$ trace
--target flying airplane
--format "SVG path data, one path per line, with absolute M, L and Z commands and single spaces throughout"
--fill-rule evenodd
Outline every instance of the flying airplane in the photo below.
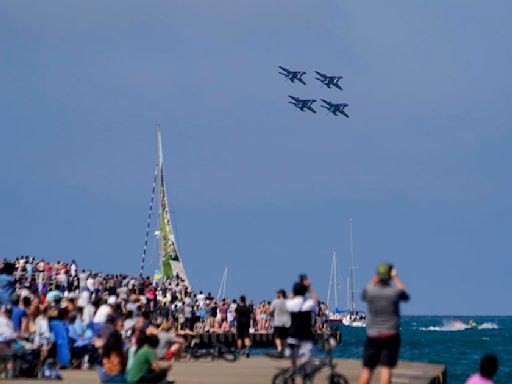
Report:
M 343 90 L 343 89 L 339 84 L 338 82 L 344 77 L 340 76 L 329 76 L 320 72 L 316 71 L 314 72 L 321 78 L 317 77 L 314 79 L 316 79 L 329 88 L 333 86 L 339 89 L 339 90 Z
M 348 105 L 347 103 L 343 103 L 337 104 L 321 99 L 322 102 L 326 104 L 326 106 L 322 105 L 320 106 L 326 109 L 333 114 L 333 115 L 338 116 L 338 114 L 341 114 L 347 118 L 349 118 L 349 116 L 344 110 Z
M 304 112 L 306 108 L 307 109 L 314 113 L 318 113 L 312 108 L 312 104 L 316 102 L 316 100 L 312 99 L 313 100 L 302 99 L 289 95 L 289 96 L 293 101 L 294 102 L 290 101 L 288 102 L 293 105 L 297 108 Z
M 293 71 L 281 66 L 277 66 L 284 72 L 279 72 L 279 74 L 281 74 L 287 78 L 293 83 L 297 80 L 299 82 L 305 85 L 307 85 L 301 77 L 307 73 L 303 71 Z

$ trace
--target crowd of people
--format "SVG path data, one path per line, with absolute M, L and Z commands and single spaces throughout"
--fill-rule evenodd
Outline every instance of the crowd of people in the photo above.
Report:
M 281 352 L 291 320 L 285 305 L 286 292 L 280 289 L 274 302 L 263 301 L 256 305 L 242 296 L 237 299 L 214 298 L 211 292 L 195 292 L 178 276 L 165 281 L 119 274 L 104 274 L 80 269 L 74 260 L 69 263 L 37 260 L 33 257 L 22 256 L 13 261 L 5 260 L 0 265 L 0 349 L 24 349 L 38 352 L 42 363 L 53 357 L 61 367 L 77 367 L 88 368 L 100 363 L 99 375 L 105 383 L 122 379 L 116 375 L 121 374 L 130 381 L 137 382 L 142 378 L 130 373 L 130 369 L 138 369 L 142 372 L 137 356 L 143 351 L 144 361 L 178 358 L 184 346 L 182 335 L 204 333 L 236 333 L 240 350 L 245 346 L 245 355 L 250 356 L 250 333 L 272 333 L 276 327 L 276 345 Z M 326 306 L 318 306 L 315 318 L 319 330 L 327 325 Z M 160 382 L 164 372 L 152 366 L 143 366 L 145 370 L 153 374 L 157 372 L 160 376 L 144 377 L 144 382 Z M 4 369 L 4 375 L 9 375 L 10 369 Z M 59 375 L 48 369 L 48 374 Z M 123 351 L 129 351 L 125 358 Z M 155 349 L 155 355 L 149 349 Z
M 0 376 L 11 378 L 16 372 L 11 360 L 1 358 L 15 352 L 29 359 L 24 375 L 36 374 L 45 378 L 59 378 L 59 368 L 96 368 L 101 382 L 156 383 L 173 382 L 168 374 L 171 359 L 184 359 L 182 355 L 186 343 L 183 335 L 205 333 L 235 333 L 239 353 L 250 357 L 251 333 L 273 333 L 279 356 L 291 357 L 293 361 L 308 361 L 313 348 L 314 333 L 328 331 L 328 307 L 319 301 L 307 276 L 301 275 L 293 287 L 289 297 L 284 289 L 280 289 L 273 301 L 263 301 L 256 305 L 244 296 L 231 300 L 214 298 L 211 292 L 195 292 L 178 276 L 165 281 L 119 274 L 103 274 L 79 269 L 77 263 L 49 262 L 23 256 L 13 261 L 5 260 L 0 263 Z M 397 363 L 400 346 L 399 324 L 399 302 L 409 300 L 407 290 L 391 264 L 383 263 L 377 269 L 377 274 L 362 292 L 362 299 L 368 303 L 367 337 L 364 348 L 363 367 L 358 382 L 362 384 L 370 383 L 376 366 L 380 366 L 380 383 L 391 383 L 391 370 Z M 497 358 L 487 356 L 482 362 L 480 373 L 473 375 L 467 383 L 488 383 L 497 369 Z

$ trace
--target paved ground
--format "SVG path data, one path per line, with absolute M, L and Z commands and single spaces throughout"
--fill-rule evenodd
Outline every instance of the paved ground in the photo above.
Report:
M 249 359 L 243 358 L 235 363 L 221 362 L 217 361 L 213 362 L 207 360 L 173 364 L 169 375 L 175 378 L 177 384 L 196 384 L 200 383 L 223 384 L 252 384 L 271 383 L 272 378 L 278 368 L 286 365 L 285 361 L 272 360 L 264 357 L 253 357 Z M 400 384 L 404 383 L 417 384 L 444 383 L 441 381 L 431 381 L 436 378 L 441 378 L 445 368 L 441 365 L 400 362 L 394 373 L 393 383 Z M 79 384 L 99 383 L 98 377 L 94 371 L 69 370 L 63 372 L 64 381 L 60 383 Z M 349 359 L 336 359 L 337 370 L 345 375 L 351 383 L 355 383 L 360 367 L 360 361 Z M 317 378 L 314 383 L 326 383 L 326 373 Z M 16 380 L 15 383 L 19 384 L 24 383 L 33 384 L 37 381 L 28 381 Z

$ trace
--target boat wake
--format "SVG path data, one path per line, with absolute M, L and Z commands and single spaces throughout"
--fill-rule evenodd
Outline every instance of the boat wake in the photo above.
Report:
M 451 324 L 447 324 L 440 326 L 439 326 L 420 327 L 419 330 L 424 331 L 442 331 L 446 332 L 455 331 L 462 331 L 469 328 L 468 327 L 467 325 L 463 324 L 449 323 Z
M 479 331 L 480 330 L 489 329 L 499 329 L 499 328 L 498 324 L 490 322 L 486 322 L 478 326 Z
M 477 326 L 467 324 L 460 321 L 446 321 L 440 326 L 435 326 L 421 327 L 417 329 L 424 331 L 437 331 L 446 332 L 463 331 L 469 329 L 485 330 L 486 329 L 499 329 L 499 327 L 496 323 L 488 322 L 481 324 Z

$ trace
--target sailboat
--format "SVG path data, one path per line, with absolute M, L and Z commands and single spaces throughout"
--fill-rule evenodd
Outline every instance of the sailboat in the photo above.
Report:
M 184 268 L 182 259 L 177 246 L 176 238 L 168 203 L 168 196 L 165 183 L 163 156 L 160 127 L 157 123 L 157 160 L 149 211 L 144 248 L 142 258 L 140 276 L 143 277 L 145 256 L 147 252 L 147 247 L 155 194 L 157 191 L 159 210 L 159 231 L 157 231 L 159 242 L 159 251 L 161 274 L 163 280 L 168 280 L 174 278 L 179 278 L 183 280 L 187 286 L 191 286 Z
M 329 286 L 327 296 L 327 305 L 329 308 L 331 293 L 331 287 L 334 286 L 333 294 L 334 298 L 334 311 L 329 311 L 328 316 L 328 320 L 330 324 L 337 324 L 341 323 L 343 319 L 348 313 L 348 311 L 340 310 L 338 306 L 338 294 L 337 275 L 337 271 L 336 252 L 333 252 L 331 264 L 331 269 L 330 273 Z
M 366 315 L 362 312 L 357 311 L 356 307 L 355 298 L 355 275 L 354 270 L 358 267 L 355 267 L 354 262 L 353 248 L 352 239 L 352 219 L 350 216 L 349 223 L 349 247 L 351 263 L 350 272 L 350 283 L 348 288 L 350 303 L 350 313 L 343 318 L 342 322 L 345 326 L 356 327 L 366 327 Z

